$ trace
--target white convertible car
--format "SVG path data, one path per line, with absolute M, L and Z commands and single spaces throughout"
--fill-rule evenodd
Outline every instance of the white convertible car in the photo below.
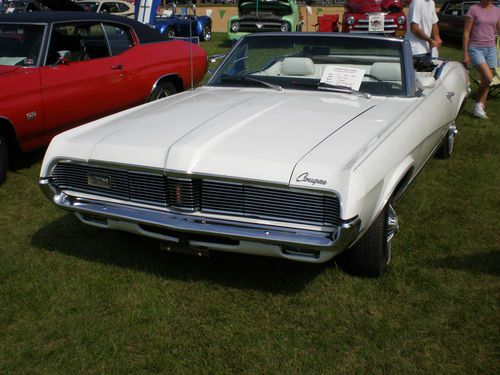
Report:
M 427 161 L 435 154 L 445 158 L 451 154 L 456 130 L 454 122 L 468 92 L 467 72 L 458 62 L 437 60 L 415 71 L 409 45 L 401 39 L 372 36 L 294 33 L 248 35 L 238 42 L 205 86 L 116 114 L 63 133 L 54 138 L 47 151 L 41 171 L 40 184 L 45 195 L 59 207 L 74 212 L 83 223 L 99 227 L 126 231 L 165 241 L 167 249 L 202 254 L 215 250 L 278 257 L 299 261 L 322 263 L 340 254 L 352 272 L 367 276 L 380 276 L 386 269 L 391 257 L 391 241 L 398 228 L 398 220 L 393 206 Z

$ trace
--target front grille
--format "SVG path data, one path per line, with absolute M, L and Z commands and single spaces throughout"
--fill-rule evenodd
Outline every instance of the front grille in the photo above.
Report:
M 384 29 L 383 33 L 388 34 L 390 34 L 395 33 L 397 26 L 394 19 L 390 18 L 386 18 L 384 24 Z M 359 19 L 358 24 L 354 25 L 354 29 L 357 31 L 369 32 L 369 19 Z
M 233 216 L 254 218 L 277 221 L 319 225 L 338 226 L 340 218 L 340 200 L 334 196 L 302 191 L 292 191 L 288 189 L 218 181 L 206 179 L 173 178 L 158 172 L 143 172 L 62 162 L 57 164 L 52 175 L 52 183 L 61 190 L 68 190 L 121 200 L 142 203 L 155 206 Z M 89 176 L 100 176 L 106 183 L 106 187 L 89 185 Z
M 261 32 L 281 32 L 281 22 L 272 22 L 266 21 L 268 22 L 240 22 L 239 29 L 240 32 L 246 32 L 250 33 Z

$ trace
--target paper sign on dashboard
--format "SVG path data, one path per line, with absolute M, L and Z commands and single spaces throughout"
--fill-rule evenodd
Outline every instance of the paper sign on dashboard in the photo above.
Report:
M 331 66 L 326 66 L 321 79 L 320 82 L 331 85 L 346 87 L 358 91 L 360 87 L 365 71 L 364 69 L 360 69 L 347 67 Z

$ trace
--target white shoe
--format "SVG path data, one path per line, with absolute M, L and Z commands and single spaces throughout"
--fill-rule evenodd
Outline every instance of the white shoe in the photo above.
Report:
M 476 102 L 473 107 L 472 110 L 472 115 L 479 118 L 488 119 L 488 118 L 484 110 L 484 105 L 480 102 Z

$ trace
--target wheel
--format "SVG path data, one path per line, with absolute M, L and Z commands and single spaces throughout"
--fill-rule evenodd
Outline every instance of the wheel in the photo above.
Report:
M 447 132 L 435 154 L 436 158 L 441 159 L 449 159 L 453 151 L 454 145 L 454 139 L 457 133 L 456 125 L 452 124 Z
M 211 28 L 209 25 L 205 25 L 203 28 L 201 36 L 201 39 L 204 41 L 210 41 L 211 39 Z
M 160 82 L 155 88 L 151 94 L 149 100 L 150 101 L 152 101 L 168 97 L 169 96 L 174 95 L 177 91 L 174 85 L 170 82 Z
M 0 183 L 4 182 L 6 178 L 6 174 L 8 165 L 8 153 L 7 144 L 5 138 L 0 133 Z
M 173 28 L 172 27 L 168 27 L 165 32 L 165 35 L 170 38 L 174 38 L 175 36 L 175 32 Z
M 379 277 L 386 271 L 391 259 L 391 247 L 392 240 L 399 228 L 397 215 L 392 205 L 388 203 L 371 226 L 359 240 L 349 249 L 342 254 L 339 260 L 340 266 L 353 274 L 368 277 Z

